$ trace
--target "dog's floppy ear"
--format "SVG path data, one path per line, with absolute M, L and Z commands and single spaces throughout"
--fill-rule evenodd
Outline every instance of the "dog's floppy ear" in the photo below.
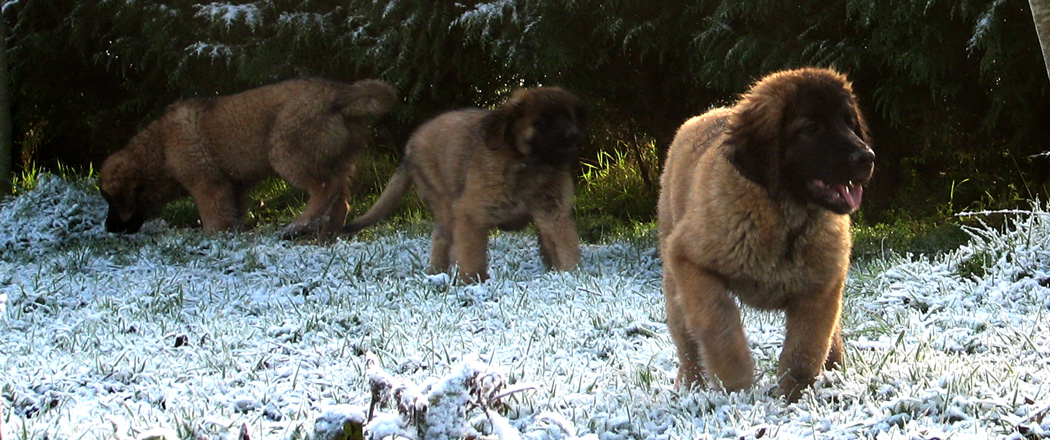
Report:
M 526 91 L 522 89 L 517 89 L 505 104 L 487 114 L 481 122 L 486 145 L 491 149 L 495 150 L 505 145 L 509 145 L 513 148 L 517 148 L 517 136 L 515 124 L 519 118 L 523 115 L 525 106 L 524 97 Z
M 760 84 L 743 96 L 733 110 L 729 120 L 728 141 L 733 147 L 731 161 L 745 177 L 768 189 L 772 189 L 779 175 L 779 140 L 782 135 L 785 107 L 783 97 L 773 95 Z

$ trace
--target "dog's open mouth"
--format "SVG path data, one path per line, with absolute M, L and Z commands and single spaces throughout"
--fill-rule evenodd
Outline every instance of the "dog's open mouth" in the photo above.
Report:
M 863 194 L 863 184 L 851 181 L 844 183 L 830 184 L 817 179 L 810 181 L 807 185 L 808 190 L 817 200 L 822 202 L 831 207 L 836 211 L 842 213 L 850 213 L 856 211 L 860 206 Z

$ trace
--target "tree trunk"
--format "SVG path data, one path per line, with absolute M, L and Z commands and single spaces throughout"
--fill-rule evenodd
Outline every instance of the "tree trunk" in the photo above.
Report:
M 7 28 L 2 16 L 0 16 L 0 199 L 11 194 L 13 178 L 12 170 L 13 156 L 13 133 L 11 120 L 10 97 L 10 82 L 8 69 L 7 48 Z
M 1050 0 L 1028 0 L 1032 11 L 1035 26 L 1041 48 L 1044 61 L 1047 71 L 1048 79 L 1050 79 Z

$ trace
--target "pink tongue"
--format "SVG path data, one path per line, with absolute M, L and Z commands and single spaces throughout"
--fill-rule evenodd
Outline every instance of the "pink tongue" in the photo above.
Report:
M 848 204 L 852 210 L 858 209 L 861 203 L 862 198 L 863 188 L 859 186 L 852 187 L 842 184 L 831 187 L 848 203 Z

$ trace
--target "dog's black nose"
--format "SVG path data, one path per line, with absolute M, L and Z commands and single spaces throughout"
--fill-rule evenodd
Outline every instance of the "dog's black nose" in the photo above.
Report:
M 145 221 L 145 220 L 140 214 L 136 213 L 129 220 L 125 221 L 120 220 L 119 215 L 110 212 L 105 221 L 105 228 L 107 232 L 122 234 L 132 234 L 138 232 Z
M 865 148 L 865 149 L 854 152 L 850 155 L 850 161 L 852 165 L 859 167 L 868 167 L 873 165 L 875 160 L 875 153 L 869 148 Z

